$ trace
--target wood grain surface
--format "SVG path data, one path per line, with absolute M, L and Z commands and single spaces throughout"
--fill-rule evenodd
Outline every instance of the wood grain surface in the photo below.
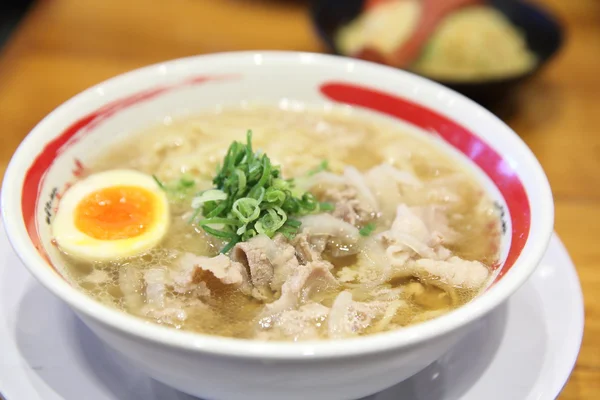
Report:
M 2 175 L 14 150 L 31 128 L 56 106 L 87 87 L 118 74 L 147 64 L 180 57 L 213 52 L 250 49 L 269 49 L 323 51 L 320 43 L 312 28 L 305 3 L 301 1 L 249 0 L 41 0 L 35 4 L 0 55 L 0 175 Z M 596 176 L 600 167 L 600 0 L 538 0 L 561 17 L 567 29 L 567 41 L 562 51 L 547 69 L 515 94 L 511 109 L 503 115 L 508 124 L 518 132 L 533 150 L 545 168 L 553 188 L 556 202 L 556 229 L 568 248 L 577 267 L 585 295 L 586 326 L 582 349 L 575 369 L 560 398 L 564 400 L 600 399 L 600 245 L 596 242 L 600 237 L 600 187 Z

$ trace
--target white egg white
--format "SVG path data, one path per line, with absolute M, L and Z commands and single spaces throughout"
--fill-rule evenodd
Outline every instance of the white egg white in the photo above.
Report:
M 52 234 L 59 248 L 70 256 L 87 261 L 107 261 L 134 256 L 146 252 L 159 244 L 167 233 L 170 221 L 169 207 L 166 195 L 152 177 L 138 171 L 130 170 L 111 170 L 94 174 L 76 183 L 65 192 L 60 201 L 57 213 L 52 223 Z M 100 240 L 83 233 L 77 228 L 75 218 L 77 207 L 84 198 L 94 192 L 111 187 L 128 186 L 142 188 L 150 192 L 154 197 L 154 221 L 145 232 L 138 236 L 124 239 L 112 240 Z

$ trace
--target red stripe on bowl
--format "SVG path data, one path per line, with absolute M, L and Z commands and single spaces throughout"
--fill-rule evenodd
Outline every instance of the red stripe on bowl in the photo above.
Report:
M 380 112 L 408 122 L 421 128 L 426 131 L 438 134 L 450 144 L 468 157 L 486 173 L 496 186 L 504 198 L 508 207 L 512 226 L 512 236 L 510 249 L 506 259 L 497 277 L 496 282 L 512 267 L 524 247 L 529 235 L 531 219 L 529 201 L 524 187 L 517 174 L 497 152 L 480 138 L 461 125 L 425 107 L 402 98 L 371 89 L 346 83 L 328 82 L 320 87 L 320 92 L 331 100 Z

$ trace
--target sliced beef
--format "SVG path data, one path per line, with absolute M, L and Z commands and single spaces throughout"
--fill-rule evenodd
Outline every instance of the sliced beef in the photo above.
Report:
M 343 291 L 336 298 L 331 309 L 328 320 L 328 328 L 329 338 L 333 339 L 349 337 L 358 335 L 364 332 L 369 327 L 375 332 L 386 328 L 387 327 L 399 308 L 405 306 L 405 303 L 399 300 L 391 301 L 381 301 L 361 302 L 353 301 L 351 292 Z
M 431 236 L 427 227 L 423 221 L 406 205 L 402 204 L 397 207 L 396 217 L 390 230 L 384 234 L 384 238 L 393 244 L 399 244 L 411 249 L 418 254 L 422 256 L 434 257 L 434 254 L 429 245 Z
M 358 200 L 360 200 L 363 208 L 369 209 L 375 214 L 378 210 L 378 202 L 368 185 L 364 175 L 359 172 L 355 167 L 348 166 L 344 168 L 344 177 L 350 186 L 356 190 Z
M 137 268 L 130 266 L 125 266 L 119 270 L 119 286 L 123 295 L 124 303 L 127 310 L 133 314 L 138 315 L 144 303 L 143 291 L 142 272 Z
M 288 243 L 283 236 L 279 235 L 272 240 L 265 235 L 259 235 L 246 242 L 238 243 L 232 250 L 231 255 L 231 259 L 244 266 L 250 278 L 250 281 L 253 287 L 252 295 L 260 300 L 270 300 L 274 297 L 274 293 L 280 291 L 286 278 L 299 264 L 295 254 L 296 252 L 293 246 Z
M 153 306 L 153 307 L 164 308 L 165 304 L 165 295 L 168 276 L 165 268 L 152 268 L 144 272 L 144 279 L 146 286 L 146 304 Z
M 199 308 L 204 315 L 210 312 L 210 307 L 197 298 L 180 299 L 168 298 L 165 301 L 164 306 L 160 307 L 154 304 L 147 304 L 142 308 L 141 312 L 143 316 L 155 319 L 158 323 L 171 325 L 178 327 L 183 325 L 191 312 L 198 312 Z
M 144 316 L 154 319 L 160 323 L 177 326 L 183 324 L 186 320 L 188 316 L 187 311 L 182 308 L 176 307 L 160 308 L 148 306 L 145 306 L 142 311 Z
M 308 302 L 311 297 L 321 292 L 325 292 L 337 288 L 339 284 L 335 277 L 331 274 L 332 265 L 328 262 L 321 260 L 298 266 L 284 283 L 282 287 L 280 298 L 271 303 L 265 305 L 263 312 L 261 314 L 261 320 L 273 318 L 273 316 L 287 310 L 295 309 L 300 304 Z
M 308 235 L 305 231 L 296 235 L 292 241 L 292 245 L 294 246 L 296 252 L 296 256 L 299 260 L 301 264 L 305 264 L 309 262 L 321 260 L 322 256 L 327 244 L 327 236 Z
M 422 257 L 433 259 L 446 259 L 449 255 L 447 250 L 442 248 L 442 244 L 453 242 L 456 238 L 456 234 L 449 226 L 446 218 L 442 211 L 434 207 L 410 208 L 403 204 L 397 207 L 397 214 L 390 230 L 382 234 L 383 241 L 388 247 L 395 246 L 401 246 L 411 250 Z M 396 247 L 394 251 L 397 253 L 401 247 Z
M 312 260 L 321 259 L 321 253 L 327 248 L 328 254 L 334 257 L 342 257 L 356 254 L 360 249 L 357 245 L 361 237 L 358 228 L 347 222 L 330 214 L 323 213 L 319 214 L 308 215 L 300 218 L 302 225 L 301 236 L 294 244 L 297 250 L 297 255 L 301 262 L 307 262 Z
M 357 190 L 349 186 L 340 188 L 332 187 L 324 191 L 323 200 L 334 204 L 334 210 L 332 214 L 335 217 L 343 220 L 353 225 L 369 222 L 376 217 L 376 212 L 365 202 L 359 199 Z
M 267 340 L 305 340 L 318 339 L 329 313 L 329 308 L 317 303 L 309 303 L 300 307 L 296 310 L 287 310 L 282 312 L 271 319 L 262 319 L 263 325 L 260 326 L 257 334 L 257 338 Z
M 373 286 L 384 283 L 393 276 L 410 276 L 414 271 L 412 264 L 415 259 L 423 258 L 431 260 L 444 261 L 449 259 L 452 255 L 450 251 L 441 244 L 453 242 L 457 234 L 448 226 L 448 222 L 442 210 L 433 206 L 429 207 L 411 208 L 402 204 L 397 207 L 396 216 L 390 230 L 363 240 L 356 265 L 344 268 L 337 273 L 341 281 L 348 283 L 355 283 Z
M 273 279 L 270 284 L 270 286 L 273 291 L 280 292 L 284 283 L 292 272 L 299 266 L 299 261 L 296 255 L 296 250 L 294 246 L 290 244 L 284 236 L 279 234 L 274 237 L 273 242 L 275 243 L 277 250 L 275 257 L 270 258 L 274 270 Z
M 371 190 L 378 202 L 379 210 L 378 220 L 386 224 L 390 223 L 395 219 L 398 204 L 403 203 L 405 192 L 420 191 L 424 184 L 408 169 L 401 170 L 389 164 L 384 163 L 374 167 L 365 173 L 365 179 Z M 409 167 L 410 163 L 407 161 L 405 167 Z M 406 157 L 410 158 L 410 149 Z
M 175 286 L 167 268 L 152 268 L 143 272 L 143 279 L 145 286 L 145 303 L 138 312 L 143 316 L 154 319 L 161 323 L 178 326 L 184 323 L 188 316 L 189 308 L 207 307 L 198 297 L 203 296 L 207 296 L 211 293 L 207 288 L 205 282 L 200 282 L 193 289 L 193 296 L 185 299 L 175 299 L 166 295 L 167 290 Z
M 455 256 L 445 261 L 426 259 L 421 259 L 416 261 L 409 266 L 411 273 L 417 276 L 431 275 L 437 278 L 441 281 L 450 285 L 471 289 L 479 288 L 488 278 L 490 273 L 487 267 L 477 261 L 467 261 Z
M 275 250 L 270 249 L 271 244 L 266 245 L 270 239 L 262 240 L 260 235 L 246 242 L 239 243 L 231 250 L 231 258 L 245 267 L 253 287 L 253 296 L 260 300 L 269 300 L 273 295 L 270 289 L 270 284 L 274 276 L 274 269 L 269 259 L 268 254 L 274 254 Z
M 225 285 L 233 285 L 240 288 L 243 292 L 250 292 L 250 287 L 247 274 L 243 265 L 233 261 L 226 256 L 221 254 L 215 257 L 211 257 L 197 256 L 191 253 L 186 253 L 179 259 L 178 268 L 171 271 L 170 277 L 175 291 L 179 293 L 187 293 L 193 291 L 205 291 L 208 284 L 215 279 Z
M 451 228 L 450 228 L 448 220 L 444 211 L 440 207 L 434 206 L 426 206 L 422 207 L 412 207 L 411 211 L 423 221 L 430 234 L 430 245 L 434 246 L 452 244 L 458 239 L 458 233 Z
M 351 266 L 342 268 L 337 274 L 341 281 L 348 283 L 359 284 L 364 287 L 373 288 L 387 281 L 392 271 L 392 265 L 386 254 L 386 248 L 379 237 L 373 236 L 362 240 L 360 251 L 358 254 L 356 264 Z
M 354 225 L 368 222 L 377 217 L 378 209 L 378 203 L 377 199 L 367 184 L 364 176 L 355 167 L 346 167 L 342 176 L 325 173 L 319 174 L 313 178 L 315 185 L 319 186 L 318 190 L 320 199 L 324 201 L 333 203 L 334 207 L 333 216 Z
M 412 252 L 405 247 L 407 246 L 393 244 L 388 247 L 385 252 L 386 255 L 392 268 L 396 268 L 404 266 L 408 262 L 411 260 Z
M 330 214 L 322 213 L 320 214 L 312 214 L 300 218 L 302 225 L 302 232 L 311 236 L 324 236 L 335 242 L 350 245 L 356 244 L 360 238 L 359 229 L 347 222 L 333 216 Z
M 399 287 L 398 288 L 380 287 L 381 288 L 374 289 L 371 293 L 373 299 L 380 301 L 393 301 L 401 299 L 404 293 L 403 288 Z

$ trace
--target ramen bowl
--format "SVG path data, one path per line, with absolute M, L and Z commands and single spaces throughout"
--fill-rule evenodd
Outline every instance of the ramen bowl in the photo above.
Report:
M 553 229 L 553 199 L 546 176 L 533 154 L 513 131 L 482 107 L 445 87 L 409 73 L 367 62 L 334 56 L 289 52 L 240 52 L 186 58 L 143 68 L 117 77 L 86 90 L 57 108 L 34 128 L 15 153 L 5 175 L 1 197 L 2 218 L 11 244 L 31 274 L 72 310 L 104 342 L 154 379 L 187 393 L 207 399 L 356 399 L 385 389 L 417 373 L 449 350 L 469 329 L 471 324 L 501 304 L 527 280 L 542 258 Z M 58 200 L 66 185 L 75 180 L 90 159 L 138 130 L 161 121 L 226 105 L 243 105 L 253 100 L 300 112 L 308 105 L 319 108 L 341 107 L 345 112 L 386 119 L 420 135 L 434 135 L 449 150 L 465 160 L 497 204 L 503 230 L 499 262 L 487 289 L 472 301 L 450 313 L 427 322 L 384 333 L 341 340 L 294 342 L 253 341 L 191 333 L 153 324 L 101 304 L 72 286 L 62 275 L 61 259 L 51 239 L 50 224 Z

